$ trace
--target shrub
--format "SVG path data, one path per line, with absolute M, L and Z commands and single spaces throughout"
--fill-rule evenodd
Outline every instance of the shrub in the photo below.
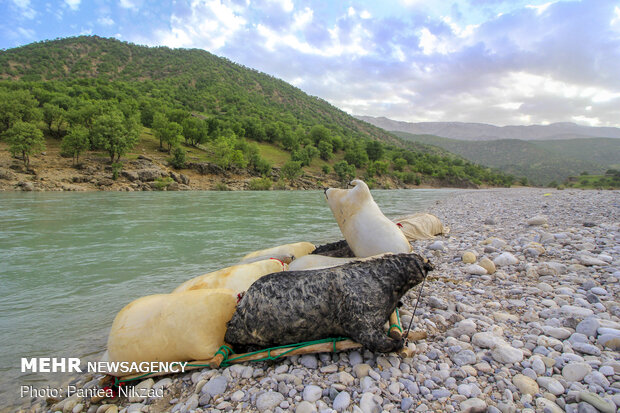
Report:
M 174 180 L 170 177 L 165 177 L 161 178 L 158 178 L 154 181 L 156 189 L 161 191 L 168 187 Z
M 229 191 L 230 189 L 226 184 L 222 182 L 218 182 L 215 186 L 214 190 L 219 191 Z
M 251 190 L 270 190 L 272 186 L 272 183 L 271 179 L 267 177 L 262 177 L 264 178 L 257 178 L 253 179 L 249 182 L 248 189 Z
M 300 176 L 302 171 L 301 168 L 301 162 L 297 161 L 288 161 L 282 166 L 281 171 L 283 177 L 291 181 L 295 179 Z
M 322 166 L 322 172 L 327 175 L 328 174 L 331 172 L 331 168 L 330 165 L 326 164 Z
M 186 159 L 186 152 L 182 147 L 178 146 L 173 150 L 172 155 L 173 155 L 171 159 L 169 160 L 171 165 L 176 169 L 181 169 L 185 167 Z

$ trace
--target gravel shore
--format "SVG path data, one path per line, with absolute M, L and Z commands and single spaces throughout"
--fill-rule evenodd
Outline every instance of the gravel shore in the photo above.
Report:
M 273 363 L 249 363 L 216 370 L 206 369 L 173 376 L 145 380 L 137 386 L 163 390 L 164 398 L 107 400 L 96 405 L 74 397 L 49 406 L 40 401 L 32 409 L 71 412 L 156 412 L 223 411 L 320 412 L 346 411 L 361 412 L 441 411 L 450 412 L 618 412 L 620 399 L 620 191 L 559 191 L 524 188 L 462 192 L 429 208 L 451 229 L 449 236 L 416 243 L 415 250 L 430 259 L 436 268 L 428 277 L 414 320 L 414 328 L 426 330 L 429 338 L 409 345 L 414 357 L 402 359 L 394 354 L 374 354 L 366 350 L 289 357 Z M 405 295 L 400 313 L 402 324 L 408 326 L 417 295 L 417 288 Z M 82 386 L 95 386 L 94 379 Z

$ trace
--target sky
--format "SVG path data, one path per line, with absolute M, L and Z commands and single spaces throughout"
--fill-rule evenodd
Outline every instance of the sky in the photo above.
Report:
M 282 79 L 310 94 L 324 99 L 350 114 L 386 117 L 407 122 L 442 121 L 481 122 L 497 125 L 534 124 L 569 122 L 594 126 L 620 126 L 620 0 L 549 1 L 545 0 L 386 0 L 382 1 L 214 0 L 181 0 L 168 2 L 153 0 L 0 0 L 0 48 L 8 49 L 36 41 L 85 34 L 113 37 L 138 44 L 167 46 L 175 48 L 199 48 Z

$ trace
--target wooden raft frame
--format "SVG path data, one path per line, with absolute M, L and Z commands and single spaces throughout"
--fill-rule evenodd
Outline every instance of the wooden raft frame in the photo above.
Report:
M 293 345 L 289 347 L 273 349 L 266 349 L 258 352 L 235 354 L 234 360 L 226 361 L 230 364 L 235 364 L 264 359 L 269 357 L 273 358 L 277 358 L 282 355 L 286 357 L 297 355 L 328 352 L 336 352 L 354 349 L 363 347 L 362 345 L 349 339 L 345 340 L 313 344 L 308 346 L 300 347 Z M 101 380 L 100 385 L 105 386 L 116 381 L 124 383 L 135 380 L 139 378 L 142 379 L 178 373 L 164 370 L 145 374 L 136 374 L 119 377 L 107 375 Z M 224 360 L 224 356 L 221 352 L 209 359 L 189 361 L 185 368 L 185 372 L 208 367 L 214 369 L 218 369 Z M 411 342 L 421 340 L 427 338 L 426 331 L 417 330 L 408 332 L 407 340 Z M 397 354 L 404 358 L 411 357 L 413 353 L 408 347 L 403 347 Z

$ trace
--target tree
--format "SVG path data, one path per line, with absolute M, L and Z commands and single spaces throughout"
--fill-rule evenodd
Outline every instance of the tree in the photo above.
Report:
M 394 159 L 393 164 L 394 170 L 402 172 L 404 168 L 407 164 L 407 162 L 404 158 L 400 157 L 396 157 L 398 158 Z
M 311 128 L 309 135 L 314 144 L 317 145 L 321 141 L 325 141 L 331 144 L 330 131 L 325 126 L 321 125 L 316 125 Z
M 93 123 L 93 136 L 97 146 L 107 151 L 110 157 L 112 163 L 115 159 L 119 161 L 121 156 L 134 147 L 138 139 L 140 128 L 136 118 L 132 117 L 127 120 L 119 110 L 113 110 L 108 113 L 98 116 Z
M 355 176 L 356 171 L 354 165 L 350 165 L 347 161 L 343 160 L 335 163 L 333 167 L 335 172 L 343 183 L 351 181 Z
M 61 150 L 64 154 L 71 155 L 73 160 L 73 164 L 76 164 L 79 160 L 79 155 L 89 148 L 89 131 L 83 126 L 75 125 L 63 139 L 61 145 Z
M 362 146 L 358 144 L 351 148 L 345 151 L 344 160 L 358 168 L 362 168 L 369 162 L 369 158 L 366 152 Z
M 298 161 L 292 161 L 292 160 L 287 162 L 282 166 L 281 170 L 282 176 L 290 181 L 294 180 L 301 175 L 301 163 Z
M 67 116 L 66 111 L 60 107 L 54 104 L 48 103 L 43 104 L 43 119 L 47 126 L 50 133 L 51 134 L 58 138 L 61 134 L 61 130 L 66 120 Z M 52 128 L 53 124 L 56 125 L 55 129 Z
M 366 150 L 368 157 L 371 161 L 376 161 L 382 158 L 384 153 L 384 149 L 382 143 L 378 141 L 370 141 L 366 143 Z
M 25 166 L 28 167 L 30 163 L 30 155 L 34 153 L 45 149 L 45 143 L 42 131 L 33 124 L 20 121 L 16 121 L 5 133 L 9 146 L 10 153 L 15 157 L 21 154 Z
M 185 139 L 187 144 L 194 146 L 205 143 L 208 138 L 208 128 L 204 121 L 194 116 L 190 116 L 183 121 L 182 125 L 183 131 L 183 135 Z
M 15 91 L 0 92 L 0 133 L 4 132 L 11 128 L 15 123 L 20 121 L 34 124 L 41 119 L 41 113 L 38 107 L 38 102 L 27 90 L 15 90 Z
M 179 145 L 182 139 L 182 134 L 183 130 L 182 126 L 178 123 L 173 121 L 174 122 L 168 122 L 163 131 L 163 141 L 167 144 L 168 148 L 168 153 L 171 154 L 171 148 Z
M 319 154 L 320 158 L 327 161 L 333 157 L 333 147 L 331 143 L 330 143 L 325 140 L 321 140 L 320 142 L 319 140 L 318 146 Z
M 165 130 L 168 123 L 168 119 L 164 113 L 158 112 L 153 115 L 152 129 L 155 135 L 159 139 L 160 145 L 160 149 L 163 149 L 163 143 L 165 134 Z

